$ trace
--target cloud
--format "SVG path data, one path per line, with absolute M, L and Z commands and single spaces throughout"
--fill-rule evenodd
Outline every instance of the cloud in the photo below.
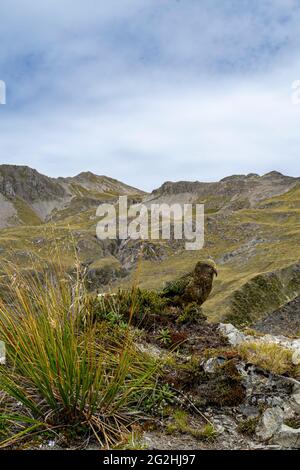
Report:
M 265 0 L 257 2 L 227 0 L 219 2 L 188 0 L 120 0 L 111 2 L 88 0 L 46 0 L 41 5 L 29 0 L 1 0 L 0 42 L 6 46 L 0 49 L 0 78 L 7 82 L 7 105 L 0 107 L 0 161 L 6 163 L 27 164 L 53 176 L 74 174 L 86 170 L 109 175 L 149 190 L 167 180 L 189 179 L 212 180 L 234 173 L 249 172 L 264 172 L 274 169 L 299 176 L 298 150 L 300 139 L 298 129 L 300 106 L 292 106 L 290 98 L 292 81 L 300 78 L 300 62 L 298 55 L 300 9 L 298 2 L 291 0 Z

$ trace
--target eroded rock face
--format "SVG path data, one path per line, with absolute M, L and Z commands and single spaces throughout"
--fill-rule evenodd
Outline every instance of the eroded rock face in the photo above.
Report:
M 31 203 L 41 198 L 42 200 L 60 198 L 66 196 L 66 192 L 63 186 L 54 179 L 40 174 L 37 171 L 26 166 L 2 165 L 0 168 L 0 192 L 9 198 L 18 197 L 23 199 Z
M 220 323 L 219 326 L 219 331 L 227 338 L 229 342 L 232 346 L 236 346 L 240 344 L 246 340 L 246 335 L 244 334 L 240 331 L 233 325 L 229 323 Z
M 292 409 L 293 409 L 295 413 L 300 415 L 300 383 L 299 385 L 299 389 L 298 387 L 291 397 L 290 402 L 289 402 Z
M 300 447 L 300 429 L 295 429 L 291 427 L 284 424 L 282 424 L 280 428 L 277 432 L 273 440 L 274 443 L 278 444 L 281 448 L 294 449 L 299 449 Z
M 257 432 L 257 436 L 263 441 L 269 440 L 272 437 L 278 432 L 282 425 L 284 418 L 284 414 L 281 408 L 277 407 L 273 407 L 275 408 L 270 408 L 266 410 L 263 414 L 260 425 L 258 427 Z
M 88 209 L 91 206 L 96 208 L 104 193 L 111 198 L 121 195 L 135 196 L 136 195 L 142 196 L 144 192 L 108 177 L 103 176 L 99 176 L 89 172 L 82 173 L 74 177 L 66 178 L 53 178 L 46 176 L 27 166 L 11 165 L 0 165 L 0 196 L 5 200 L 6 204 L 10 203 L 17 208 L 21 205 L 22 209 L 26 211 L 30 209 L 43 221 L 49 220 L 52 215 L 59 217 L 58 212 L 63 218 L 69 215 L 78 213 Z M 3 208 L 1 204 L 0 211 L 0 217 L 6 219 L 4 226 L 10 226 L 19 225 L 20 221 L 18 217 L 12 218 L 5 217 L 7 211 L 7 207 Z M 64 212 L 68 208 L 68 215 Z

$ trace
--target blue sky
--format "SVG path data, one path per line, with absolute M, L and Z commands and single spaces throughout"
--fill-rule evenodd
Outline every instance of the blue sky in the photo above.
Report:
M 87 170 L 114 177 L 149 191 L 167 180 L 216 180 L 231 174 L 254 172 L 263 173 L 274 170 L 300 177 L 299 151 L 300 147 L 300 105 L 296 106 L 291 103 L 291 83 L 300 79 L 300 0 L 42 0 L 0 0 L 0 79 L 7 83 L 7 104 L 0 107 L 0 163 L 26 164 L 52 176 L 74 175 Z

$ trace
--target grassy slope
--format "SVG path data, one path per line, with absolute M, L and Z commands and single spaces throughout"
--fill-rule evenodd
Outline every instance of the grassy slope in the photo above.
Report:
M 261 273 L 272 272 L 291 265 L 300 260 L 300 185 L 286 194 L 264 201 L 258 209 L 243 209 L 227 214 L 214 214 L 208 213 L 205 240 L 205 248 L 199 252 L 179 251 L 160 261 L 143 260 L 140 267 L 139 282 L 141 287 L 151 289 L 159 289 L 168 281 L 191 269 L 200 257 L 210 256 L 219 261 L 219 274 L 210 298 L 205 305 L 205 311 L 211 320 L 218 320 L 232 312 L 232 302 L 234 293 L 242 289 L 245 284 Z M 82 247 L 79 254 L 82 261 L 92 260 L 96 267 L 119 263 L 116 259 L 101 252 L 95 241 L 95 208 L 76 213 L 71 209 L 64 212 L 55 225 L 51 224 L 35 225 L 39 222 L 35 219 L 30 225 L 1 230 L 0 235 L 0 251 L 10 258 L 9 250 L 15 250 L 20 265 L 28 267 L 29 252 L 42 259 L 52 258 L 56 245 L 63 248 L 66 266 L 73 264 L 74 245 L 81 241 Z M 121 281 L 124 288 L 130 286 L 135 278 L 135 272 L 131 276 Z M 75 243 L 70 239 L 70 232 L 74 235 Z M 285 292 L 280 298 L 286 301 Z M 227 258 L 223 255 L 232 253 Z
M 211 228 L 206 228 L 206 246 L 201 253 L 193 252 L 184 252 L 170 257 L 159 263 L 144 261 L 141 267 L 141 286 L 147 288 L 159 288 L 167 281 L 192 268 L 199 256 L 211 256 L 219 260 L 224 254 L 239 250 L 241 251 L 224 263 L 219 263 L 219 275 L 215 282 L 213 291 L 210 298 L 205 305 L 205 311 L 211 320 L 219 320 L 231 312 L 232 294 L 259 274 L 276 271 L 300 261 L 300 186 L 283 195 L 263 202 L 269 207 L 250 210 L 243 209 L 225 217 L 216 223 L 212 223 Z M 252 247 L 247 247 L 247 241 L 259 238 L 260 242 Z

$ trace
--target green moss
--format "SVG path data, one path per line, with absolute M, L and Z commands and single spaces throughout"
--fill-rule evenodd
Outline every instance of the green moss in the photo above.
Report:
M 235 360 L 233 359 L 227 361 L 216 370 L 215 374 L 208 374 L 206 380 L 197 387 L 197 398 L 199 406 L 205 405 L 222 407 L 227 406 L 235 406 L 241 404 L 245 398 L 245 389 L 242 383 L 241 377 L 235 366 Z
M 253 418 L 249 418 L 244 420 L 240 422 L 239 423 L 237 428 L 240 433 L 250 436 L 252 436 L 255 434 L 256 428 L 259 422 L 259 417 L 255 417 Z
M 289 419 L 284 422 L 284 424 L 294 429 L 299 429 L 300 427 L 300 416 L 296 416 L 296 417 Z
M 188 434 L 195 438 L 199 440 L 205 441 L 212 440 L 217 436 L 215 429 L 212 424 L 206 424 L 198 428 L 197 425 L 193 426 L 190 424 L 191 420 L 191 416 L 182 410 L 176 410 L 172 417 L 172 421 L 166 425 L 166 432 L 169 434 L 179 433 Z
M 196 430 L 196 434 L 191 434 L 193 435 L 199 439 L 205 441 L 209 441 L 214 440 L 217 436 L 217 432 L 212 424 L 205 424 L 202 429 L 198 430 Z
M 197 323 L 203 323 L 207 318 L 203 313 L 201 306 L 199 306 L 196 302 L 192 302 L 185 307 L 183 311 L 178 318 L 177 322 L 180 323 L 186 323 L 190 324 Z
M 260 337 L 264 336 L 264 333 L 262 333 L 252 328 L 246 327 L 243 331 L 243 333 L 249 336 L 258 337 Z
M 200 358 L 196 356 L 192 356 L 188 362 L 182 364 L 180 363 L 173 362 L 170 364 L 171 368 L 171 376 L 170 380 L 173 381 L 175 386 L 182 389 L 189 390 L 195 387 L 198 387 L 199 385 L 207 380 L 207 375 L 204 371 L 201 362 Z
M 131 290 L 125 290 L 121 289 L 112 296 L 106 296 L 102 298 L 102 304 L 99 313 L 101 316 L 102 310 L 110 310 L 112 301 L 117 307 L 120 314 L 126 319 L 130 318 L 134 325 L 142 326 L 152 325 L 156 318 L 156 315 L 160 315 L 163 313 L 166 303 L 157 292 L 132 288 Z
M 213 374 L 205 372 L 202 365 L 202 359 L 194 355 L 189 362 L 182 364 L 172 365 L 172 370 L 170 374 L 166 374 L 167 380 L 172 382 L 176 388 L 184 390 L 193 395 L 193 400 L 196 405 L 200 407 L 213 406 L 221 407 L 228 406 L 236 406 L 244 402 L 245 396 L 245 389 L 242 382 L 242 378 L 236 367 L 236 358 L 224 358 L 225 362 L 217 367 Z M 230 351 L 230 354 L 236 355 L 236 352 Z

